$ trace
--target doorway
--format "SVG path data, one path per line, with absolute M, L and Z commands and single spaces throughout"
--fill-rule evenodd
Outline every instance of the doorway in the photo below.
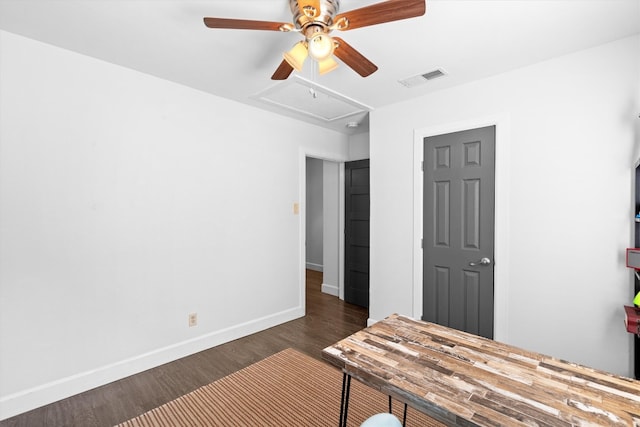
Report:
M 369 160 L 343 162 L 314 157 L 308 154 L 304 156 L 305 174 L 304 213 L 303 271 L 312 270 L 320 273 L 322 282 L 321 289 L 323 293 L 335 296 L 347 302 L 367 308 L 369 304 Z
M 344 242 L 340 232 L 342 219 L 341 212 L 343 205 L 340 200 L 343 195 L 340 184 L 343 180 L 342 163 L 337 161 L 308 156 L 305 156 L 305 208 L 303 212 L 305 216 L 304 268 L 320 272 L 322 279 L 321 289 L 323 293 L 341 297 L 342 281 L 341 275 L 342 267 L 341 259 L 343 252 L 341 246 Z
M 494 339 L 506 342 L 510 341 L 508 324 L 510 277 L 510 221 L 509 207 L 511 188 L 510 180 L 511 156 L 511 118 L 505 113 L 474 117 L 460 121 L 440 123 L 414 129 L 413 146 L 413 231 L 412 317 L 421 318 L 423 314 L 423 219 L 423 190 L 424 182 L 422 168 L 424 156 L 424 138 L 471 129 L 495 126 L 495 222 L 494 235 L 495 243 L 493 264 L 494 268 Z

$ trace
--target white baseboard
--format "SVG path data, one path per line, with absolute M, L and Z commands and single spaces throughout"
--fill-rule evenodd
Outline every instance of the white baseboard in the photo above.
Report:
M 318 264 L 307 262 L 306 265 L 306 269 L 312 270 L 314 271 L 323 272 L 323 266 L 322 264 Z
M 321 287 L 321 291 L 324 293 L 338 297 L 339 295 L 339 288 L 336 286 L 323 283 Z
M 272 327 L 304 316 L 304 307 L 297 307 L 206 334 L 195 338 L 162 348 L 89 371 L 80 373 L 0 398 L 0 421 L 22 413 L 106 384 L 216 346 Z
M 367 321 L 367 327 L 371 326 L 379 321 L 371 318 L 368 318 Z

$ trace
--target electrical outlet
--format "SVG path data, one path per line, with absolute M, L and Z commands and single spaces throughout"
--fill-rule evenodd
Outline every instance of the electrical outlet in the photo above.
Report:
M 190 313 L 188 319 L 189 327 L 192 327 L 197 325 L 197 313 Z

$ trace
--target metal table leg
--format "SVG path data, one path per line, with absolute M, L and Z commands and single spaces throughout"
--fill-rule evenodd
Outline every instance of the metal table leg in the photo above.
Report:
M 407 409 L 407 405 L 405 402 L 404 407 L 403 415 L 403 419 L 402 423 L 403 427 L 406 427 Z
M 347 425 L 348 406 L 349 402 L 350 388 L 351 376 L 344 372 L 343 373 L 342 395 L 341 400 L 340 416 L 339 427 L 346 427 Z
M 407 409 L 407 405 L 405 402 L 404 407 L 403 415 L 402 426 L 405 427 L 406 427 Z M 389 396 L 389 413 L 392 414 L 392 398 L 393 397 Z

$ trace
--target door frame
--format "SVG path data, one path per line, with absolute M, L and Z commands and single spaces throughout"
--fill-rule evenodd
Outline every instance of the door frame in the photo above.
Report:
M 339 196 L 339 222 L 338 226 L 339 230 L 338 243 L 338 276 L 339 284 L 338 296 L 342 301 L 344 298 L 344 184 L 345 180 L 344 169 L 344 163 L 349 160 L 343 157 L 307 147 L 301 147 L 299 151 L 299 200 L 293 203 L 298 203 L 299 209 L 299 234 L 300 238 L 299 245 L 299 304 L 306 315 L 306 184 L 306 158 L 309 157 L 338 163 L 339 169 L 338 198 Z
M 508 205 L 510 186 L 509 178 L 510 156 L 510 118 L 506 113 L 489 116 L 473 118 L 463 121 L 440 124 L 414 130 L 414 151 L 413 168 L 414 172 L 413 243 L 413 317 L 417 319 L 421 318 L 423 310 L 423 260 L 422 256 L 423 218 L 423 180 L 422 163 L 424 156 L 424 138 L 428 137 L 489 126 L 496 126 L 495 147 L 495 203 L 494 210 L 495 214 L 494 281 L 494 340 L 508 342 L 508 329 L 506 320 L 508 318 L 509 264 L 509 218 Z

